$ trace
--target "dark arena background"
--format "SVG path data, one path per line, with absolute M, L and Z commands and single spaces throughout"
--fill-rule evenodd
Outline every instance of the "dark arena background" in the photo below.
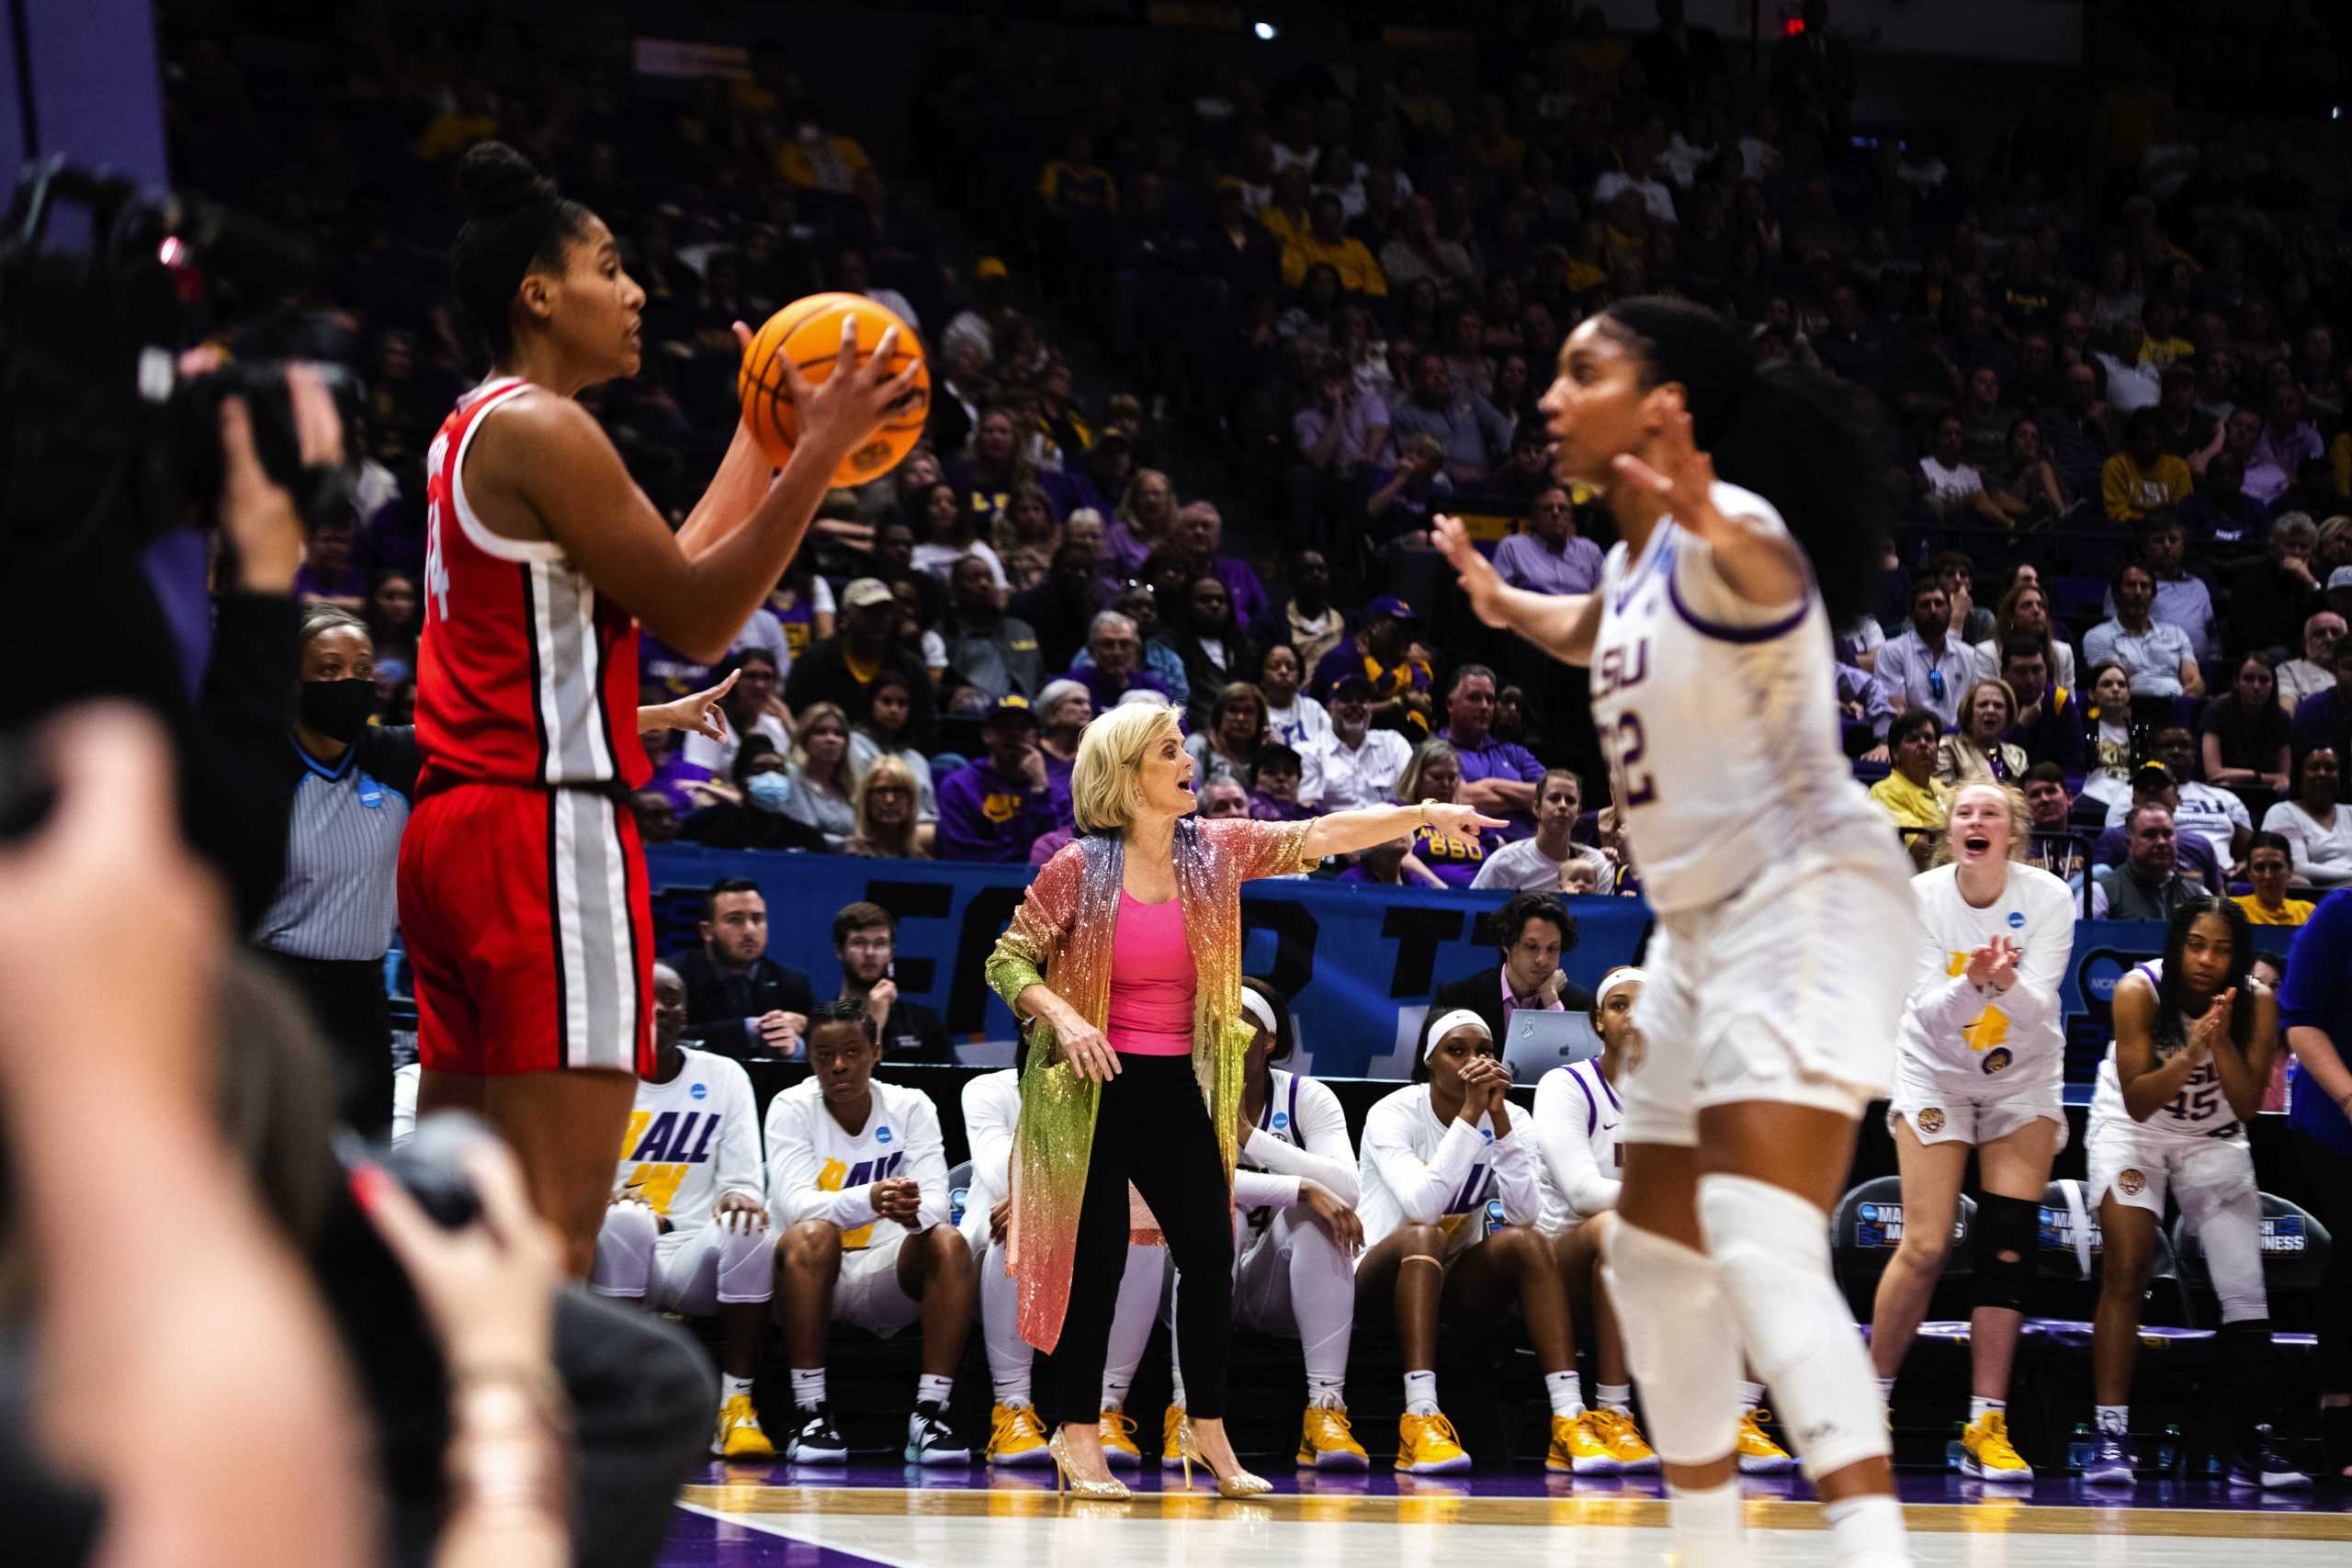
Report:
M 2352 1562 L 2352 8 L 2310 0 L 1008 1 L 954 5 L 0 0 L 0 1561 L 996 1568 L 996 1564 L 1666 1562 L 1676 1547 L 1655 1403 L 1620 1332 L 1557 1152 L 1623 1177 L 1615 1073 L 1645 1047 L 1606 1001 L 1620 967 L 1657 961 L 1654 910 L 1623 819 L 1649 800 L 1645 747 L 1692 759 L 1736 749 L 1690 720 L 1594 721 L 1610 682 L 1487 623 L 1439 518 L 1532 597 L 1621 598 L 1646 553 L 1614 469 L 1571 473 L 1565 443 L 1597 398 L 1562 344 L 1620 301 L 1664 296 L 1736 329 L 1743 386 L 1801 373 L 1839 382 L 1868 560 L 1818 558 L 1813 575 L 1867 580 L 1865 607 L 1829 630 L 1837 720 L 1758 697 L 1740 723 L 1830 736 L 1915 870 L 1969 887 L 1972 832 L 2014 845 L 2061 911 L 2018 934 L 2041 1032 L 1991 1006 L 1958 1037 L 1984 1079 L 1861 1114 L 1826 1266 L 1867 1340 L 1889 1268 L 1927 1269 L 1918 1334 L 1883 1401 L 1910 1562 L 2026 1568 L 2205 1563 L 2257 1551 L 2267 1566 Z M 1041 867 L 1074 840 L 1080 727 L 1125 696 L 1180 709 L 1202 818 L 1321 823 L 1397 802 L 1396 838 L 1247 885 L 1238 966 L 1286 1015 L 1239 1128 L 1243 1166 L 1282 1191 L 1238 1211 L 1227 1432 L 1271 1490 L 1224 1497 L 1179 1458 L 1171 1297 L 1130 1251 L 1099 1433 L 1121 1500 L 1063 1491 L 1035 1407 L 1059 1396 L 1011 1326 L 1003 1273 L 1019 1034 L 1000 943 Z M 815 510 L 739 632 L 650 584 L 756 530 L 795 480 L 738 441 L 740 324 L 819 294 L 888 312 L 928 369 L 894 417 L 912 451 L 870 481 L 808 482 Z M 1400 1286 L 1312 1279 L 1278 1236 L 1351 1254 L 1391 1180 L 1382 1161 L 1430 1168 L 1463 1082 L 1434 1038 L 1483 1032 L 1510 1076 L 1460 1201 L 1428 1226 L 1559 1269 L 1579 1380 L 1568 1416 L 1525 1284 L 1498 1309 L 1443 1290 L 1419 1365 Z M 2109 1271 L 2103 1219 L 2150 1179 L 2101 1166 L 2099 1084 L 2177 1049 L 2260 1058 L 2266 1077 L 2199 1143 L 2245 1150 L 2260 1310 L 2219 1286 L 2190 1214 L 2202 1146 L 2174 1160 L 2134 1298 Z M 605 1125 L 587 1098 L 503 1100 L 514 1067 L 420 1073 L 420 1034 L 470 1031 L 493 1062 L 536 1022 L 645 1063 L 590 1264 L 529 1213 L 547 1167 L 487 1164 L 497 1140 Z M 1681 1562 L 1892 1563 L 1839 1533 L 1761 1368 L 1731 1481 L 1745 1536 Z M 1982 1202 L 1986 1160 L 1921 1172 L 1960 1103 L 2040 1051 L 2064 1133 L 2038 1197 Z M 2202 1045 L 2165 984 L 2128 979 L 2187 927 L 2243 943 L 2233 970 L 2253 1043 Z M 526 831 L 450 826 L 448 757 L 510 701 L 528 753 Z M 503 143 L 589 214 L 546 249 L 481 238 L 541 196 L 491 211 L 470 149 Z M 470 684 L 448 628 L 469 584 L 512 570 L 523 605 L 507 696 Z M 1811 904 L 1773 902 L 1804 809 L 1767 797 L 1724 852 L 1746 858 L 1739 896 L 1804 954 Z M 495 355 L 453 280 L 452 247 L 473 232 L 523 335 Z M 1328 1089 L 1341 1175 L 1267 1174 L 1249 1145 L 1292 1150 Z M 569 454 L 467 465 L 493 398 Z M 582 551 L 541 496 L 635 518 L 632 554 Z M 1913 1006 L 1986 976 L 1989 951 L 1925 942 Z M 1496 1153 L 1511 1117 L 1548 1221 L 1507 1201 Z M 1906 1242 L 1905 1210 L 1960 1188 L 1948 1246 Z M 548 977 L 537 1015 L 447 1000 Z M 1986 1427 L 1986 1314 L 2016 1325 Z M 1377 1129 L 1403 1097 L 1431 1145 L 1398 1156 Z M 2001 786 L 1994 828 L 1953 825 L 1971 784 Z M 453 879 L 424 898 L 422 828 Z M 603 367 L 556 390 L 534 367 Z

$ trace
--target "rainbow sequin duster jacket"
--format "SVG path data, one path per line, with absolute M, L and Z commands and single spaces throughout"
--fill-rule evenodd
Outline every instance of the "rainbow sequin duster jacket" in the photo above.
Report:
M 1241 943 L 1239 886 L 1246 879 L 1310 869 L 1302 857 L 1308 823 L 1187 818 L 1176 824 L 1172 851 L 1189 949 L 1197 971 L 1192 1065 L 1218 1140 L 1229 1190 L 1234 1162 L 1243 1060 L 1254 1031 L 1239 1010 Z M 1012 1209 L 1007 1266 L 1018 1283 L 1019 1331 L 1030 1344 L 1050 1354 L 1058 1338 L 1069 1300 L 1077 1231 L 1101 1089 L 1066 1064 L 1054 1030 L 1040 1019 L 1023 1023 L 1029 1043 L 1011 1172 Z M 1061 850 L 1041 870 L 984 967 L 988 983 L 1011 1007 L 1028 985 L 1046 984 L 1099 1030 L 1106 1025 L 1115 919 L 1124 876 L 1125 840 L 1107 835 L 1080 837 Z M 1138 1213 L 1140 1240 L 1157 1240 L 1147 1214 Z

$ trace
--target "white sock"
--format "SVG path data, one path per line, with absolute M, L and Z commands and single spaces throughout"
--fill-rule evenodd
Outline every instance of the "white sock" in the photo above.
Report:
M 1103 1410 L 1123 1410 L 1132 1380 L 1132 1371 L 1124 1376 L 1106 1372 L 1102 1390 L 1101 1404 Z
M 805 1410 L 813 1410 L 826 1402 L 826 1369 L 820 1367 L 811 1370 L 791 1369 L 790 1375 L 795 1405 Z
M 747 1377 L 741 1378 L 727 1374 L 722 1374 L 722 1400 L 730 1399 L 739 1395 L 749 1397 L 752 1393 L 753 1379 Z
M 1556 1417 L 1576 1417 L 1584 1414 L 1579 1374 L 1571 1371 L 1544 1374 L 1544 1382 L 1553 1415 Z
M 1188 1409 L 1181 1365 L 1171 1353 L 1170 1363 L 1170 1379 L 1171 1382 L 1170 1404 L 1180 1409 Z
M 1911 1561 L 1905 1543 L 1901 1506 L 1894 1496 L 1883 1495 L 1866 1495 L 1845 1498 L 1826 1505 L 1824 1509 L 1838 1562 L 1855 1568 L 1895 1568 Z
M 1687 1490 L 1668 1484 L 1668 1494 L 1676 1559 L 1682 1568 L 1732 1568 L 1742 1561 L 1741 1492 L 1736 1480 L 1713 1488 Z
M 1430 1416 L 1439 1415 L 1434 1371 L 1408 1371 L 1404 1374 L 1406 1414 L 1419 1416 Z
M 954 1381 L 952 1375 L 924 1373 L 918 1376 L 917 1403 L 946 1405 L 951 1399 Z
M 2100 1405 L 2095 1406 L 2097 1429 L 2102 1433 L 2120 1437 L 2128 1435 L 2128 1404 L 2111 1406 Z
M 1894 1377 L 1882 1377 L 1877 1379 L 1883 1402 L 1890 1406 L 1897 1380 Z
M 1597 1400 L 1600 1409 L 1630 1416 L 1632 1412 L 1631 1397 L 1633 1386 L 1629 1383 L 1613 1384 L 1600 1383 L 1596 1385 Z
M 1766 1393 L 1765 1386 L 1759 1382 L 1749 1381 L 1741 1381 L 1736 1386 L 1738 1393 L 1743 1415 L 1751 1414 L 1761 1405 Z
M 1344 1379 L 1320 1376 L 1311 1373 L 1307 1376 L 1307 1403 L 1310 1407 L 1329 1409 L 1345 1409 Z
M 1988 1412 L 2006 1412 L 2006 1400 L 1972 1395 L 1969 1422 L 1973 1425 L 1982 1420 Z

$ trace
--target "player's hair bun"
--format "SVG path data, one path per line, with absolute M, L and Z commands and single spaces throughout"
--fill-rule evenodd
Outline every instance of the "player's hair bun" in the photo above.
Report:
M 458 182 L 470 218 L 478 220 L 496 218 L 526 207 L 550 204 L 557 198 L 554 183 L 541 176 L 531 163 L 511 146 L 497 141 L 483 141 L 468 149 L 459 162 Z

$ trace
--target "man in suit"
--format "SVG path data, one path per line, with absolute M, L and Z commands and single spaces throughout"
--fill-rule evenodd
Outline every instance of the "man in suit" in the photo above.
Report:
M 921 1062 L 952 1066 L 956 1060 L 941 1018 L 926 1006 L 901 998 L 895 981 L 895 917 L 879 904 L 863 900 L 845 905 L 834 917 L 831 928 L 833 944 L 843 976 L 839 999 L 859 1001 L 867 1009 L 887 1063 Z
M 1589 1011 L 1593 1004 L 1589 991 L 1568 981 L 1559 966 L 1562 956 L 1576 945 L 1576 922 L 1558 896 L 1525 889 L 1513 895 L 1494 919 L 1500 962 L 1439 987 L 1431 1004 L 1433 1015 L 1458 1008 L 1472 1010 L 1487 1022 L 1496 1041 L 1504 1041 L 1510 1014 L 1523 1007 L 1551 1011 Z
M 711 886 L 700 928 L 702 946 L 665 960 L 684 982 L 687 994 L 686 1039 L 710 1051 L 740 1059 L 761 1055 L 797 1059 L 814 998 L 807 975 L 767 958 L 768 925 L 763 897 L 753 880 L 738 877 L 719 880 Z

